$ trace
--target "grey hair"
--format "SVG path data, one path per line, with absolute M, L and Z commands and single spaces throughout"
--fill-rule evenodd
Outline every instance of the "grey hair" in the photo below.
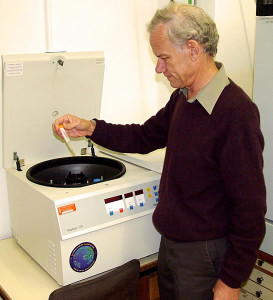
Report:
M 191 5 L 173 2 L 170 2 L 168 5 L 161 9 L 156 11 L 155 15 L 147 26 L 147 30 L 150 34 L 158 24 L 166 24 L 170 41 L 175 45 L 183 48 L 185 44 L 188 40 L 194 40 L 202 46 L 204 51 L 213 57 L 216 55 L 219 36 L 215 22 L 201 8 Z

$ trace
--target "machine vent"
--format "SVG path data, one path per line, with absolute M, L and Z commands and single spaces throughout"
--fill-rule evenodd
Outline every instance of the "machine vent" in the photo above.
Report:
M 48 240 L 48 257 L 49 271 L 53 273 L 55 275 L 57 275 L 56 257 L 55 249 L 55 245 L 52 241 Z

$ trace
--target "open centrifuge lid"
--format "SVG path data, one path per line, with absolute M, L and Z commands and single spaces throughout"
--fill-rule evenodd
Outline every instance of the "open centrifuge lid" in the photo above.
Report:
M 8 55 L 2 55 L 3 107 L 3 164 L 5 168 L 15 167 L 14 153 L 17 152 L 18 157 L 24 160 L 26 165 L 66 156 L 71 156 L 64 141 L 59 140 L 53 135 L 51 125 L 55 119 L 64 114 L 69 113 L 87 119 L 100 116 L 100 112 L 104 70 L 104 57 L 103 52 L 76 52 L 72 53 L 55 53 Z M 83 138 L 73 143 L 76 155 L 80 155 L 81 149 L 87 147 L 87 140 Z

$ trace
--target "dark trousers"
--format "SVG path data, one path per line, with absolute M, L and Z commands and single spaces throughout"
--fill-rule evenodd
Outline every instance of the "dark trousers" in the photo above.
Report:
M 158 260 L 158 277 L 160 296 L 160 300 L 213 300 L 213 288 L 217 280 L 228 245 L 226 238 L 206 241 L 190 242 L 183 243 L 171 241 L 162 236 L 161 241 Z

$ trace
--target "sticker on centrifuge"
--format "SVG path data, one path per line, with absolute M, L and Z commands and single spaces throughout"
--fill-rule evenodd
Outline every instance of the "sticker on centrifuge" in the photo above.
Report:
M 83 242 L 75 247 L 70 256 L 70 265 L 73 270 L 77 272 L 84 272 L 88 270 L 93 266 L 96 261 L 97 257 L 97 251 L 96 246 L 89 242 Z

